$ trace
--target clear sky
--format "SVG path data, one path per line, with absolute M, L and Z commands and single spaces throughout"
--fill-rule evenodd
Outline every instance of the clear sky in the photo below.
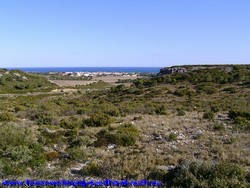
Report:
M 0 67 L 45 67 L 78 66 L 82 67 L 91 66 L 112 66 L 159 67 L 188 64 L 201 64 L 250 63 L 250 0 L 0 0 Z

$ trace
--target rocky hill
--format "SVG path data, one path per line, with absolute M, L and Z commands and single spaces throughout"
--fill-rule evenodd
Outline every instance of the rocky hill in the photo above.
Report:
M 219 69 L 226 72 L 230 72 L 236 67 L 240 67 L 238 66 L 245 67 L 250 67 L 250 65 L 185 65 L 183 66 L 178 66 L 166 67 L 162 68 L 158 74 L 159 75 L 163 75 L 177 73 L 183 73 L 188 72 L 195 71 L 203 69 Z

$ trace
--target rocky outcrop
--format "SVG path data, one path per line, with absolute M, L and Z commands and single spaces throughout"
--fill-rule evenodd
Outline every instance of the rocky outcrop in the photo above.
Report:
M 237 66 L 233 65 L 185 65 L 181 66 L 177 66 L 167 67 L 160 69 L 160 71 L 157 75 L 159 76 L 164 75 L 168 74 L 167 75 L 175 73 L 182 73 L 196 71 L 203 69 L 218 69 L 222 71 L 229 72 L 230 72 Z M 237 65 L 240 66 L 244 66 L 242 65 Z M 243 65 L 246 66 L 250 66 L 248 65 Z
M 159 70 L 161 71 L 157 74 L 160 75 L 170 74 L 177 73 L 182 73 L 187 72 L 187 69 L 183 67 L 166 67 Z

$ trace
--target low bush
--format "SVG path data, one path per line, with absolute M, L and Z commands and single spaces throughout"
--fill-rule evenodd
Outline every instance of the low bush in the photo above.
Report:
M 243 117 L 247 119 L 248 120 L 250 120 L 250 112 L 248 111 L 235 109 L 231 109 L 228 114 L 229 117 L 233 119 L 236 119 L 238 117 Z
M 82 175 L 93 176 L 100 176 L 101 174 L 101 169 L 100 164 L 99 166 L 96 162 L 93 162 L 89 163 L 82 169 L 81 170 Z
M 181 108 L 177 108 L 177 114 L 178 116 L 182 116 L 186 115 L 186 114 L 185 110 Z
M 142 120 L 143 119 L 142 116 L 136 116 L 133 118 L 136 122 L 138 120 Z
M 235 130 L 239 130 L 243 131 L 250 132 L 250 120 L 247 119 L 243 117 L 237 117 L 236 119 L 235 117 L 235 121 L 234 128 Z
M 216 89 L 215 85 L 210 83 L 211 84 L 206 83 L 202 83 L 196 86 L 196 92 L 198 93 L 205 92 L 207 94 L 213 94 L 218 93 L 218 89 Z
M 166 176 L 166 172 L 164 170 L 160 169 L 155 169 L 153 170 L 149 173 L 148 178 L 150 180 L 158 180 L 163 181 L 164 180 Z
M 24 108 L 23 106 L 16 106 L 15 105 L 14 110 L 16 113 L 25 109 Z
M 109 144 L 114 144 L 122 146 L 130 146 L 134 145 L 139 134 L 139 133 L 138 129 L 134 126 L 130 124 L 123 124 L 117 128 L 109 130 L 105 129 L 97 133 L 97 141 L 95 142 L 95 146 L 106 146 Z
M 228 114 L 228 116 L 234 120 L 234 128 L 235 130 L 239 130 L 243 131 L 250 132 L 250 112 L 242 110 L 230 110 Z
M 83 149 L 80 147 L 72 147 L 74 148 L 70 148 L 69 153 L 70 159 L 77 160 L 81 161 L 86 159 L 86 156 Z
M 235 87 L 229 87 L 222 90 L 232 94 L 237 92 L 237 88 Z
M 160 115 L 167 115 L 167 110 L 165 106 L 166 105 L 155 105 L 155 114 Z
M 218 123 L 214 125 L 213 128 L 214 131 L 224 131 L 225 129 L 224 125 L 220 123 Z
M 120 115 L 119 110 L 118 108 L 111 103 L 107 103 L 106 102 L 102 103 L 101 104 L 99 103 L 97 108 L 102 112 L 111 116 L 115 116 L 116 117 Z
M 204 119 L 207 119 L 211 121 L 212 120 L 215 118 L 215 114 L 211 111 L 208 111 L 204 113 L 203 116 Z
M 23 175 L 27 173 L 27 168 L 35 168 L 44 165 L 46 161 L 43 148 L 40 143 L 37 142 L 36 136 L 32 130 L 27 128 L 16 126 L 12 124 L 5 124 L 1 125 L 0 132 L 0 157 L 1 155 L 0 162 L 0 170 L 2 177 L 15 176 L 19 175 Z
M 3 121 L 7 122 L 16 121 L 16 116 L 14 114 L 7 112 L 3 112 L 5 113 L 1 113 L 0 116 L 0 122 Z
M 55 151 L 53 151 L 48 153 L 47 152 L 46 157 L 48 161 L 52 161 L 58 159 L 59 157 L 59 153 Z
M 187 95 L 191 94 L 190 93 L 190 91 L 186 89 L 179 89 L 175 91 L 174 94 L 175 95 L 181 97 Z
M 140 113 L 152 115 L 155 114 L 156 108 L 153 103 L 148 102 L 144 104 L 141 111 L 143 111 Z
M 58 131 L 54 132 L 49 132 L 45 130 L 43 131 L 42 132 L 42 137 L 39 138 L 42 140 L 38 140 L 41 142 L 46 145 L 46 144 L 50 145 L 51 144 L 56 144 L 63 141 L 63 137 L 61 132 Z
M 194 162 L 190 163 L 186 162 L 178 165 L 178 166 L 164 174 L 158 173 L 154 176 L 168 187 L 209 187 L 213 188 L 222 187 L 248 187 L 249 183 L 248 174 L 244 169 L 239 166 L 235 164 L 229 163 L 217 163 L 215 164 Z
M 220 111 L 220 107 L 216 105 L 215 105 L 211 107 L 211 111 L 214 113 L 216 113 Z
M 51 125 L 54 118 L 52 114 L 48 112 L 37 112 L 34 117 L 31 117 L 31 120 L 35 120 L 38 125 Z
M 97 127 L 103 126 L 106 126 L 110 124 L 114 121 L 112 117 L 111 117 L 107 114 L 106 114 L 99 112 L 100 113 L 96 113 L 90 116 L 91 117 L 85 120 L 84 119 L 84 123 L 88 126 Z
M 74 147 L 87 146 L 91 144 L 91 140 L 89 136 L 77 136 L 75 140 L 74 138 L 73 142 L 71 138 L 73 137 L 70 137 L 69 141 L 70 141 L 69 145 L 70 147 Z
M 83 120 L 79 119 L 81 118 L 75 117 L 72 116 L 72 117 L 62 119 L 60 122 L 60 126 L 63 128 L 68 129 L 73 129 L 77 127 L 83 127 Z
M 176 141 L 177 139 L 177 134 L 173 133 L 170 133 L 168 137 L 169 140 L 172 141 Z

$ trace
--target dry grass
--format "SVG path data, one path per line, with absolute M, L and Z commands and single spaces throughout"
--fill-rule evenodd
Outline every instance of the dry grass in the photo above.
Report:
M 248 157 L 250 153 L 247 148 L 249 141 L 249 136 L 245 134 L 234 134 L 233 135 L 229 125 L 223 132 L 217 132 L 212 129 L 214 122 L 210 122 L 202 118 L 203 113 L 193 112 L 187 112 L 186 116 L 178 117 L 171 115 L 167 116 L 143 115 L 141 120 L 134 120 L 135 115 L 130 115 L 124 118 L 119 118 L 125 122 L 129 122 L 133 124 L 139 129 L 140 133 L 135 146 L 125 147 L 120 146 L 110 149 L 104 146 L 98 148 L 90 146 L 84 149 L 87 155 L 86 161 L 90 162 L 95 161 L 103 167 L 106 170 L 104 176 L 108 178 L 114 177 L 119 178 L 125 178 L 129 174 L 138 179 L 146 177 L 150 171 L 156 168 L 164 168 L 170 165 L 176 166 L 179 160 L 183 159 L 192 161 L 196 160 L 205 161 L 216 161 L 220 162 L 229 161 L 242 164 L 246 166 L 250 166 L 250 161 Z M 96 128 L 89 128 L 83 131 L 89 135 L 94 134 L 102 129 L 102 127 Z M 171 133 L 175 133 L 177 136 L 177 140 L 169 140 L 167 136 Z M 111 125 L 114 127 L 119 126 L 119 123 L 115 123 Z M 227 142 L 228 140 L 233 142 Z
M 81 85 L 85 85 L 96 82 L 97 81 L 93 81 L 77 80 L 50 80 L 50 82 L 54 83 L 60 86 L 72 86 Z
M 102 77 L 97 77 L 92 80 L 50 80 L 50 82 L 57 84 L 59 86 L 71 86 L 82 85 L 86 85 L 100 81 L 103 81 L 109 83 L 115 83 L 119 80 L 125 80 L 129 79 L 133 80 L 139 78 L 138 76 L 106 76 Z
M 106 76 L 102 77 L 97 77 L 92 80 L 99 81 L 103 81 L 109 83 L 114 83 L 118 81 L 119 80 L 125 80 L 129 79 L 133 80 L 141 77 L 138 76 Z

